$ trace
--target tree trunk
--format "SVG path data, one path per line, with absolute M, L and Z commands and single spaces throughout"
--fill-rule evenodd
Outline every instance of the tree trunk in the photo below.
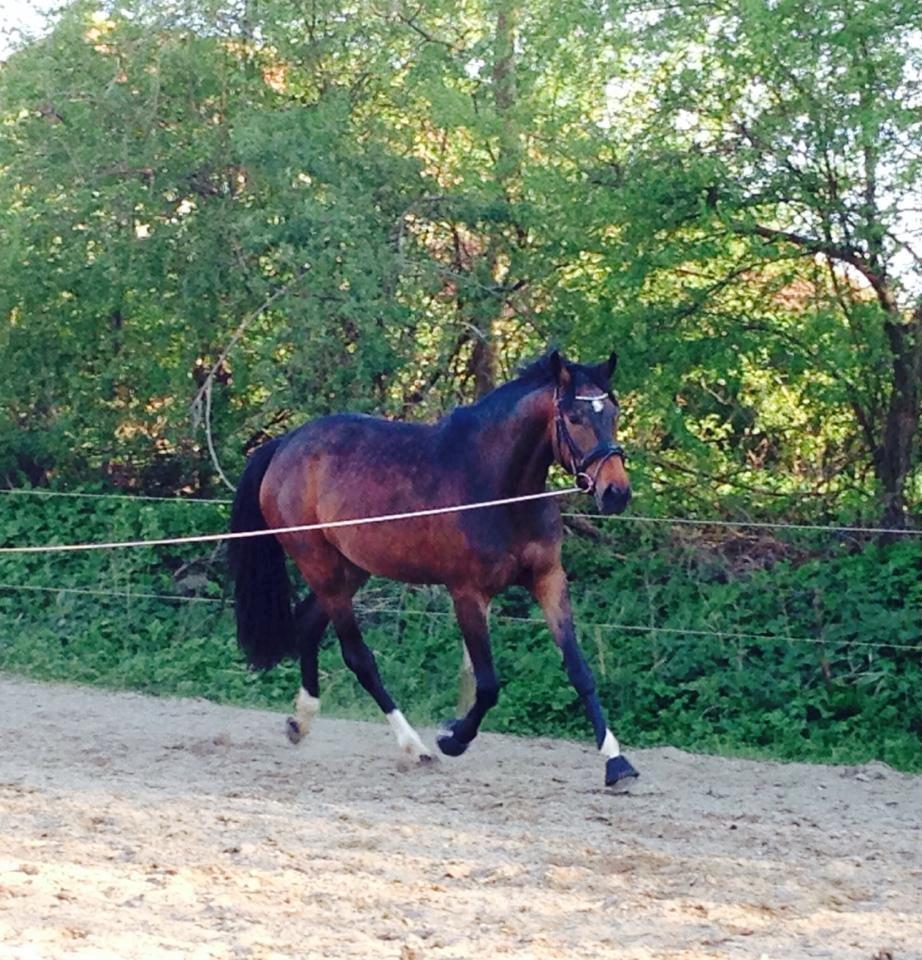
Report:
M 893 314 L 885 321 L 884 328 L 891 351 L 892 388 L 883 428 L 882 442 L 875 453 L 875 473 L 881 486 L 882 502 L 881 524 L 886 528 L 903 529 L 907 525 L 905 489 L 913 464 L 913 454 L 920 421 L 920 379 L 922 375 L 922 303 L 907 322 L 900 322 L 898 315 Z
M 509 209 L 513 201 L 513 191 L 521 170 L 521 135 L 513 110 L 516 104 L 515 45 L 517 17 L 516 0 L 495 0 L 495 30 L 491 76 L 493 104 L 498 122 L 498 143 L 492 178 L 503 201 Z M 471 271 L 482 278 L 472 300 L 476 313 L 471 319 L 479 334 L 474 344 L 469 368 L 474 378 L 475 392 L 478 398 L 495 388 L 497 381 L 496 324 L 506 303 L 498 290 L 502 283 L 499 273 L 502 249 L 509 247 L 503 232 L 504 226 L 501 222 L 493 227 L 486 243 L 481 269 Z
M 487 321 L 487 329 L 482 331 L 475 341 L 469 366 L 474 379 L 475 395 L 478 399 L 493 390 L 496 386 L 497 377 L 495 348 L 493 341 L 493 322 Z
M 879 242 L 869 243 L 870 252 L 865 254 L 854 248 L 763 225 L 737 225 L 734 229 L 743 234 L 754 234 L 776 242 L 789 243 L 811 252 L 824 254 L 829 260 L 845 264 L 859 271 L 871 286 L 883 315 L 883 329 L 890 348 L 891 388 L 887 409 L 881 424 L 881 440 L 871 451 L 875 477 L 880 486 L 882 526 L 894 529 L 904 529 L 907 525 L 906 487 L 913 467 L 913 457 L 920 421 L 920 402 L 922 398 L 922 302 L 918 303 L 910 317 L 904 319 L 885 265 Z M 869 236 L 880 234 L 875 221 L 867 230 Z M 874 433 L 864 424 L 866 436 Z M 873 191 L 868 191 L 869 203 L 873 200 Z

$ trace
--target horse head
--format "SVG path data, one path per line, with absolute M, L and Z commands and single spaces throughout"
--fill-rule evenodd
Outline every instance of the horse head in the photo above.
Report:
M 615 439 L 620 408 L 610 383 L 617 364 L 617 354 L 612 353 L 607 361 L 590 366 L 568 362 L 555 350 L 549 358 L 555 384 L 553 445 L 556 461 L 575 477 L 578 486 L 592 493 L 600 512 L 620 514 L 625 510 L 631 498 L 630 482 L 625 468 L 626 452 Z

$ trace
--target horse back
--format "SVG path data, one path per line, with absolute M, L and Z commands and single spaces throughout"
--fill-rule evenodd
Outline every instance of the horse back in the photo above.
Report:
M 454 441 L 440 425 L 415 424 L 344 413 L 312 421 L 291 434 L 268 468 L 261 493 L 262 508 L 271 526 L 293 526 L 427 511 L 498 498 L 481 480 L 489 471 L 478 470 L 472 450 Z M 519 580 L 523 551 L 533 539 L 554 541 L 560 517 L 551 503 L 526 504 L 338 527 L 310 535 L 289 537 L 289 552 L 321 556 L 329 546 L 368 573 L 409 582 L 440 583 L 475 582 L 492 591 Z

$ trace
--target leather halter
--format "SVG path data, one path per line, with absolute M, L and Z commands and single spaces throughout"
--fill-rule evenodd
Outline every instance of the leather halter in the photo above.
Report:
M 621 445 L 612 441 L 603 441 L 586 453 L 581 452 L 572 437 L 566 423 L 561 406 L 561 395 L 559 385 L 555 390 L 555 431 L 558 462 L 575 478 L 577 486 L 589 493 L 594 491 L 599 473 L 607 460 L 614 456 L 619 456 L 624 464 L 627 459 L 626 452 Z M 569 463 L 560 455 L 565 445 L 569 456 Z M 589 472 L 593 464 L 598 464 L 593 474 Z

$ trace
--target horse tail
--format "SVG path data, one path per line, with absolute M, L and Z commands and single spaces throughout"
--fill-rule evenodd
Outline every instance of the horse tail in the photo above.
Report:
M 229 564 L 235 587 L 235 608 L 238 642 L 252 668 L 266 670 L 272 668 L 286 657 L 296 657 L 297 651 L 290 585 L 283 548 L 274 535 L 229 540 Z M 231 512 L 231 532 L 257 531 L 269 529 L 259 503 L 260 487 L 271 462 L 283 439 L 279 437 L 264 444 L 251 455 L 238 484 Z

